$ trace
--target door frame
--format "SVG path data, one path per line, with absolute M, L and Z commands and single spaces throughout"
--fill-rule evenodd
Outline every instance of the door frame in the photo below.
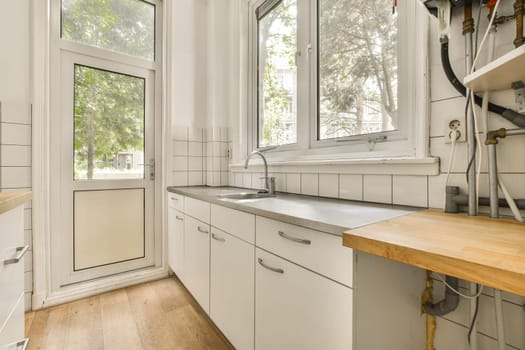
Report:
M 32 308 L 36 310 L 107 291 L 151 280 L 162 278 L 168 275 L 165 244 L 166 238 L 166 195 L 163 189 L 167 187 L 169 157 L 171 153 L 169 149 L 170 117 L 169 112 L 171 84 L 166 79 L 170 72 L 169 65 L 171 61 L 170 44 L 171 13 L 173 6 L 170 1 L 155 0 L 157 7 L 156 40 L 156 50 L 161 53 L 158 58 L 155 76 L 155 149 L 156 167 L 154 224 L 155 228 L 154 267 L 133 271 L 59 288 L 52 283 L 57 272 L 53 270 L 51 259 L 53 253 L 52 238 L 53 227 L 51 218 L 53 214 L 51 207 L 55 194 L 50 190 L 55 168 L 51 162 L 53 149 L 52 126 L 53 116 L 57 114 L 56 92 L 58 88 L 56 74 L 60 69 L 60 41 L 57 36 L 59 25 L 56 14 L 60 14 L 60 0 L 31 0 L 32 32 L 32 82 L 33 146 L 32 150 L 33 162 L 32 172 L 33 178 L 33 202 L 32 206 L 33 218 L 33 287 Z

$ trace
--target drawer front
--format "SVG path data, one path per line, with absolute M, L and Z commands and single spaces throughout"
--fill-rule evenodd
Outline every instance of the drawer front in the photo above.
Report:
M 342 245 L 342 237 L 337 236 L 257 216 L 256 219 L 256 245 L 286 259 L 296 263 L 341 283 L 351 287 L 353 284 L 353 251 L 347 248 Z
M 184 213 L 193 217 L 201 221 L 210 224 L 210 203 L 195 199 L 189 197 L 185 197 L 184 202 Z
M 0 310 L 0 325 L 4 323 L 24 289 L 24 258 L 17 263 L 5 265 L 4 261 L 15 257 L 21 252 L 16 249 L 24 246 L 24 208 L 21 206 L 0 215 Z
M 184 207 L 184 196 L 177 194 L 169 192 L 168 193 L 168 205 L 169 207 L 177 210 L 182 211 Z
M 217 228 L 253 244 L 255 243 L 255 215 L 232 209 L 217 205 L 211 205 L 211 225 Z
M 255 334 L 256 342 L 255 350 L 317 350 L 321 349 L 332 350 L 351 350 L 353 342 L 353 293 L 352 289 L 323 277 L 319 275 L 257 248 L 255 263 L 256 285 L 255 310 Z M 357 350 L 371 350 L 362 348 Z
M 16 344 L 24 339 L 24 297 L 22 292 L 13 305 L 5 324 L 3 320 L 0 330 L 0 349 L 19 349 Z

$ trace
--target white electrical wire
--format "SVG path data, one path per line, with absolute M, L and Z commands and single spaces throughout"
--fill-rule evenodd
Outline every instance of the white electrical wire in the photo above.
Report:
M 480 285 L 480 289 L 479 289 L 478 293 L 477 293 L 473 295 L 466 295 L 460 292 L 456 289 L 448 284 L 445 279 L 442 278 L 440 274 L 435 273 L 435 274 L 440 281 L 444 283 L 447 288 L 448 288 L 456 294 L 464 298 L 469 299 L 475 299 L 481 295 L 483 291 L 483 285 Z
M 510 193 L 505 185 L 501 179 L 501 177 L 498 170 L 498 183 L 499 187 L 503 193 L 512 212 L 515 218 L 518 222 L 522 222 L 524 221 L 520 211 Z
M 482 49 L 487 38 L 491 30 L 491 28 L 497 15 L 497 11 L 502 0 L 498 0 L 495 5 L 493 11 L 491 18 L 486 31 L 475 55 L 470 74 L 472 74 L 475 70 L 476 65 L 478 60 L 480 56 L 479 54 Z

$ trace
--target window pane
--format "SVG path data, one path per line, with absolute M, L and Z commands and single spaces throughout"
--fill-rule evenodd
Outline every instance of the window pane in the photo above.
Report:
M 398 85 L 397 76 L 398 72 L 397 59 L 397 15 L 392 14 L 392 0 L 319 0 L 319 140 L 393 130 L 397 129 L 397 89 Z
M 62 38 L 143 58 L 154 61 L 155 33 L 155 6 L 144 1 L 138 0 L 62 0 Z
M 283 0 L 281 3 L 259 20 L 258 27 L 259 48 L 258 53 L 258 107 L 259 147 L 296 143 L 297 139 L 297 69 L 295 61 L 297 46 L 296 36 L 297 32 L 297 0 Z
M 97 179 L 144 179 L 144 151 L 145 79 L 79 65 L 75 65 L 74 110 L 74 180 Z

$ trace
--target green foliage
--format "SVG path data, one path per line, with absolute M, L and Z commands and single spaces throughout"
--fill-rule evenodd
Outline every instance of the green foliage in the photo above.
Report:
M 140 0 L 62 0 L 62 38 L 136 56 L 152 60 L 154 59 L 155 26 L 155 6 Z
M 95 165 L 101 168 L 108 166 L 110 161 L 114 159 L 118 152 L 138 150 L 144 151 L 144 105 L 145 83 L 144 79 L 79 65 L 75 65 L 75 94 L 74 117 L 74 160 L 75 178 L 79 178 L 81 172 L 87 171 L 87 178 L 92 179 Z

